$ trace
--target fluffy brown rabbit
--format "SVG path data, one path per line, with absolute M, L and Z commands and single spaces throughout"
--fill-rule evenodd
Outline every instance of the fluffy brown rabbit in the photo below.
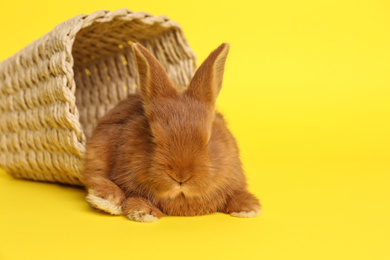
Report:
M 140 79 L 140 94 L 131 94 L 101 119 L 87 145 L 87 150 L 82 179 L 88 191 L 87 201 L 93 207 L 115 215 L 123 215 L 132 220 L 143 222 L 153 222 L 165 215 L 190 216 L 221 212 L 240 217 L 254 217 L 260 213 L 260 205 L 258 199 L 246 190 L 246 180 L 243 172 L 236 140 L 228 129 L 222 115 L 216 112 L 216 100 L 221 88 L 225 63 L 229 48 L 229 44 L 223 44 L 211 53 L 197 71 L 186 90 L 180 91 L 176 88 L 158 61 L 140 44 L 132 44 L 137 62 Z

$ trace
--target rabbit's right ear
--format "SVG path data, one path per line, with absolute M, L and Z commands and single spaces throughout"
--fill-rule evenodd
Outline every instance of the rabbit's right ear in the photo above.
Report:
M 171 97 L 177 95 L 177 92 L 172 82 L 169 78 L 165 70 L 155 57 L 145 48 L 141 44 L 135 43 L 132 46 L 135 56 L 137 63 L 140 80 L 140 85 L 141 95 L 144 101 L 144 104 L 148 104 L 152 102 L 155 98 L 162 97 Z
M 224 70 L 226 60 L 229 50 L 229 44 L 224 43 L 211 53 L 198 69 L 193 77 L 187 90 L 187 94 L 201 101 L 210 107 L 210 109 L 214 109 L 216 104 L 216 100 L 219 93 L 221 89 L 222 85 Z

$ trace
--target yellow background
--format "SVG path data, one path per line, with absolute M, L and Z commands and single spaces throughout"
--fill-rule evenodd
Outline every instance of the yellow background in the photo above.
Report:
M 390 259 L 390 35 L 390 2 L 385 0 L 349 1 L 334 0 L 320 1 L 213 1 L 209 0 L 187 1 L 160 0 L 124 1 L 111 0 L 81 1 L 0 1 L 0 60 L 5 59 L 35 39 L 49 31 L 57 24 L 80 13 L 90 13 L 96 10 L 126 8 L 136 11 L 146 10 L 154 15 L 165 14 L 181 24 L 192 48 L 201 63 L 208 53 L 224 41 L 231 44 L 219 105 L 239 143 L 251 191 L 262 200 L 263 214 L 255 219 L 240 219 L 221 214 L 197 217 L 166 217 L 153 225 L 131 222 L 122 217 L 112 217 L 92 211 L 83 199 L 86 194 L 80 189 L 52 184 L 15 180 L 0 170 L 0 259 L 290 259 Z

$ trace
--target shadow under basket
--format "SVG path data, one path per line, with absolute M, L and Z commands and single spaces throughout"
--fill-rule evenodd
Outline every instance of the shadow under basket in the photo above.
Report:
M 196 68 L 196 58 L 189 46 L 179 25 L 163 16 L 154 17 L 144 12 L 131 12 L 125 8 L 114 12 L 98 11 L 90 15 L 79 15 L 58 25 L 49 33 L 43 36 L 0 64 L 0 167 L 15 177 L 20 178 L 80 185 L 80 175 L 86 143 L 99 118 L 131 93 L 137 92 L 139 82 L 136 64 L 131 47 L 132 42 L 138 42 L 145 46 L 161 63 L 174 83 L 180 87 L 186 87 Z

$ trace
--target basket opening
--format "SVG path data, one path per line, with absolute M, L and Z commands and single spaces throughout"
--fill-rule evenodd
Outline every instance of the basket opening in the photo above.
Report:
M 80 122 L 87 140 L 98 120 L 102 116 L 130 93 L 134 93 L 138 86 L 138 75 L 135 61 L 131 47 L 132 42 L 139 42 L 148 48 L 160 61 L 167 68 L 172 64 L 178 64 L 165 49 L 164 45 L 166 41 L 174 31 L 155 25 L 147 25 L 134 20 L 130 21 L 114 20 L 114 21 L 102 23 L 98 22 L 82 29 L 77 33 L 72 50 L 72 55 L 74 60 L 74 64 L 73 68 L 76 87 L 75 93 L 76 99 L 76 104 L 79 114 Z

